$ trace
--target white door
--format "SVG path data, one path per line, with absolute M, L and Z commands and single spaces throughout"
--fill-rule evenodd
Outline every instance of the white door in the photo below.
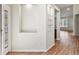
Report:
M 60 40 L 60 11 L 58 11 L 57 14 L 57 40 Z
M 2 5 L 0 5 L 0 56 L 2 53 Z
M 9 26 L 10 14 L 10 9 L 8 5 L 2 5 L 2 54 L 4 54 L 8 53 L 9 49 Z

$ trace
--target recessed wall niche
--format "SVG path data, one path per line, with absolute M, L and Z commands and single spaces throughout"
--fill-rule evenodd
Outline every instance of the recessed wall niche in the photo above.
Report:
M 37 21 L 36 23 L 37 19 L 37 6 L 36 5 L 32 5 L 22 4 L 21 7 L 21 15 L 20 28 L 21 33 L 22 32 L 29 33 L 33 32 L 31 33 L 36 33 L 37 31 L 37 27 L 36 29 L 37 25 Z

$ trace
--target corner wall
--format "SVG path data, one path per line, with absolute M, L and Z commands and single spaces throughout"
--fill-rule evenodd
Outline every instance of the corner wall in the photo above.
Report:
M 37 27 L 36 25 L 37 32 L 33 33 L 25 32 L 20 32 L 19 28 L 20 30 L 20 23 L 19 23 L 21 18 L 20 13 L 21 10 L 20 9 L 21 6 L 19 5 L 12 5 L 12 10 L 11 8 L 12 12 L 12 51 L 21 51 L 19 52 L 23 51 L 28 52 L 26 51 L 31 52 L 36 52 L 34 51 L 39 52 L 47 50 L 46 49 L 46 5 L 42 4 L 44 5 L 39 5 L 37 4 L 36 8 L 37 8 L 35 12 L 37 12 L 36 16 L 37 15 L 39 15 L 35 17 L 37 17 L 37 22 L 36 20 Z M 32 17 L 31 19 L 33 19 Z

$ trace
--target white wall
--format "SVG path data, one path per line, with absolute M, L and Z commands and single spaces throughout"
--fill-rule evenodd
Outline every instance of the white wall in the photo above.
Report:
M 68 30 L 73 31 L 73 16 L 69 16 L 68 19 Z
M 73 11 L 74 15 L 77 14 L 79 14 L 79 4 L 74 4 L 73 7 Z
M 52 47 L 55 43 L 54 42 L 54 27 L 55 29 L 54 24 L 54 8 L 55 10 L 54 6 L 50 5 L 47 5 L 47 9 L 48 7 L 46 14 L 47 12 L 47 15 L 46 24 L 47 22 L 46 26 L 47 24 L 46 28 L 47 32 L 46 33 L 46 49 L 48 49 Z M 50 25 L 51 25 L 51 26 L 50 27 Z
M 20 23 L 20 7 L 22 6 L 18 5 L 12 5 L 12 50 L 15 51 L 45 51 L 46 47 L 46 5 L 38 5 L 34 6 L 37 7 L 35 9 L 37 10 L 33 12 L 37 13 L 36 12 L 38 13 L 35 15 L 39 15 L 35 17 L 37 17 L 36 20 L 37 18 L 36 22 L 36 26 L 37 32 L 33 33 L 31 33 L 25 32 L 27 33 L 23 32 L 20 32 L 19 27 L 20 27 L 19 23 L 20 25 L 19 21 Z M 34 19 L 32 17 L 29 19 Z M 30 17 L 29 14 L 28 17 Z
M 78 22 L 79 19 L 76 18 L 76 15 L 79 14 L 79 4 L 74 4 L 73 7 L 73 23 L 74 21 L 73 26 L 74 26 L 73 29 L 73 34 L 79 36 L 79 26 L 78 28 L 79 24 L 79 20 Z
M 57 13 L 57 25 L 56 23 L 57 27 L 56 30 L 57 28 L 57 40 L 60 40 L 60 9 L 56 6 L 53 4 L 51 5 L 49 5 L 49 11 L 50 11 L 49 15 L 47 11 L 47 25 L 46 23 L 47 27 L 46 31 L 47 30 L 46 36 L 47 34 L 46 39 L 46 46 L 47 50 L 48 50 L 55 45 L 55 36 L 54 38 L 55 34 L 54 32 L 55 30 L 55 10 L 59 11 Z M 47 8 L 47 10 L 48 10 L 48 9 Z
M 7 5 L 9 9 L 8 8 L 9 12 L 9 16 L 8 27 L 9 28 L 8 31 L 9 35 L 8 33 L 9 37 L 9 51 L 11 51 L 11 45 L 12 47 L 11 43 L 12 45 L 11 41 L 12 39 L 11 36 L 12 38 L 11 32 L 12 34 L 11 28 L 12 30 L 12 26 L 11 22 L 12 24 L 11 13 L 11 7 L 8 3 Z
M 60 40 L 60 9 L 58 9 L 57 18 L 57 40 Z
M 12 5 L 12 10 L 11 8 L 12 12 L 12 51 L 22 51 L 26 52 L 24 51 L 29 52 L 36 52 L 34 51 L 39 52 L 44 51 L 42 52 L 46 51 L 55 44 L 54 40 L 55 42 L 54 35 L 54 11 L 55 7 L 56 9 L 58 8 L 54 5 L 51 7 L 53 8 L 52 13 L 53 15 L 52 20 L 52 24 L 51 22 L 52 26 L 50 29 L 48 26 L 48 15 L 47 10 L 48 12 L 47 7 L 47 5 L 43 4 L 39 5 L 41 4 L 36 4 L 38 5 L 33 5 L 31 9 L 32 11 L 32 13 L 36 13 L 34 15 L 32 14 L 28 10 L 28 14 L 25 15 L 24 13 L 24 16 L 22 16 L 24 18 L 21 18 L 22 13 L 21 15 L 21 13 L 22 9 L 21 11 L 21 5 Z M 32 27 L 31 31 L 32 29 L 37 31 L 34 32 L 28 31 L 27 30 L 28 29 L 23 27 L 23 29 L 24 31 L 20 31 L 20 30 L 22 27 L 20 26 L 26 25 L 30 26 L 31 25 L 24 23 L 26 24 L 20 22 L 25 20 L 23 19 L 26 19 L 26 21 L 28 16 L 29 18 L 27 19 L 29 19 L 31 20 L 29 21 L 34 20 L 35 25 L 32 25 L 36 27 Z M 58 19 L 57 24 L 58 22 L 57 26 L 58 28 L 57 29 L 58 35 L 57 35 L 59 39 L 60 34 L 59 36 L 60 32 L 59 34 L 60 28 L 59 27 L 60 23 L 59 20 L 60 22 L 60 13 L 58 14 L 59 16 L 57 17 Z M 51 30 L 48 34 L 48 29 Z M 31 15 L 30 17 L 29 12 Z M 28 30 L 30 29 L 29 27 Z M 27 13 L 26 11 L 25 14 L 26 13 Z M 27 17 L 24 17 L 25 16 Z M 26 30 L 26 33 L 25 31 Z
M 37 20 L 39 16 L 38 17 L 38 12 L 37 11 L 38 7 L 37 6 L 39 5 L 29 5 L 31 6 L 25 5 L 20 5 L 22 6 L 21 9 L 21 17 L 22 15 L 21 19 L 21 23 L 22 27 L 21 25 L 21 31 L 24 32 L 37 32 L 37 30 L 38 24 L 37 26 L 38 22 L 37 24 L 38 21 Z
M 75 16 L 75 34 L 79 36 L 79 14 L 78 14 L 76 15 Z

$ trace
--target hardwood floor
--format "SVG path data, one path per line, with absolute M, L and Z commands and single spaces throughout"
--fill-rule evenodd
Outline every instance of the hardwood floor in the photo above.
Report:
M 60 40 L 56 41 L 56 45 L 53 47 L 47 52 L 10 52 L 6 55 L 79 55 L 79 37 L 77 36 L 73 36 L 71 32 L 69 32 L 61 31 L 60 34 Z

